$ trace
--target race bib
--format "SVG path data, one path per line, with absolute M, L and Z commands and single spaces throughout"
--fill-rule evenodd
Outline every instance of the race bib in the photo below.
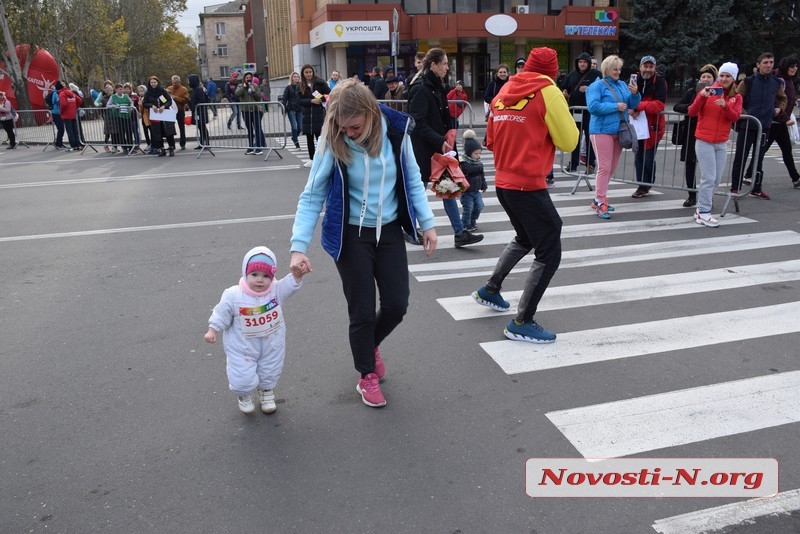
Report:
M 244 338 L 261 337 L 265 337 L 273 333 L 283 325 L 283 320 L 281 308 L 276 299 L 272 299 L 264 305 L 251 307 L 239 306 L 239 321 Z

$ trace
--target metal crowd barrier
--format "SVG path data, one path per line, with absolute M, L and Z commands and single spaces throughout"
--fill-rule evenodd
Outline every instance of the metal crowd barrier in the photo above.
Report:
M 52 116 L 49 110 L 16 110 L 17 116 L 15 123 L 15 134 L 17 146 L 29 148 L 33 145 L 44 145 L 43 152 L 50 146 L 54 146 L 56 132 L 56 128 L 52 120 Z M 0 145 L 9 143 L 8 137 L 4 129 L 0 128 Z M 63 137 L 66 139 L 66 132 Z
M 665 111 L 660 114 L 665 117 L 666 123 L 665 133 L 655 148 L 653 171 L 653 177 L 642 176 L 642 182 L 637 179 L 635 165 L 636 155 L 629 149 L 624 149 L 612 181 L 634 185 L 676 190 L 697 192 L 697 187 L 690 188 L 686 185 L 685 170 L 685 161 L 681 161 L 681 147 L 694 142 L 690 135 L 690 130 L 686 127 L 683 140 L 676 134 L 677 145 L 673 143 L 673 130 L 679 129 L 679 122 L 687 115 L 672 111 Z M 751 187 L 740 180 L 738 194 L 731 193 L 733 163 L 735 155 L 737 136 L 749 134 L 755 130 L 755 138 L 760 140 L 762 133 L 761 123 L 754 117 L 749 115 L 742 115 L 737 125 L 742 129 L 732 128 L 728 143 L 728 150 L 725 167 L 720 185 L 715 195 L 726 196 L 720 216 L 726 215 L 732 201 L 737 212 L 739 211 L 738 201 L 750 192 Z M 575 169 L 567 170 L 567 163 L 571 158 L 571 153 L 562 153 L 560 163 L 564 173 L 577 179 L 571 191 L 573 195 L 584 181 L 588 190 L 594 190 L 588 178 L 595 175 L 588 173 L 588 159 L 582 173 Z M 574 106 L 570 108 L 577 122 L 586 107 Z M 761 145 L 756 141 L 753 149 L 752 160 L 757 161 Z M 695 170 L 695 185 L 699 185 L 700 175 L 699 164 Z M 742 166 L 742 174 L 750 159 L 745 157 Z M 645 180 L 652 177 L 652 182 Z
M 207 151 L 213 155 L 213 149 L 232 149 L 243 150 L 247 154 L 264 155 L 264 162 L 274 153 L 282 160 L 283 156 L 278 151 L 286 148 L 287 140 L 291 133 L 283 104 L 277 101 L 267 101 L 258 103 L 217 103 L 199 104 L 196 109 L 196 116 L 208 116 L 204 131 L 201 124 L 195 127 L 198 144 L 201 148 L 197 158 Z M 238 129 L 234 114 L 239 114 L 238 120 L 242 123 L 243 129 Z M 212 107 L 216 108 L 216 117 L 213 113 Z
M 103 147 L 106 152 L 112 152 L 116 153 L 118 149 L 127 156 L 140 152 L 141 141 L 144 137 L 141 131 L 141 115 L 133 108 L 122 109 L 102 108 L 82 108 L 85 117 L 78 119 L 80 142 L 84 147 L 83 152 L 89 148 L 98 152 L 98 147 Z

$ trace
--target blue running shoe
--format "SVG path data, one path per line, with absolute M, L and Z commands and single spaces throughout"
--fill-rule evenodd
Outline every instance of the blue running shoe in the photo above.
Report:
M 504 331 L 505 336 L 510 339 L 535 343 L 551 343 L 555 341 L 557 336 L 553 333 L 548 331 L 541 326 L 537 322 L 533 320 L 522 325 L 517 325 L 515 321 L 511 320 L 506 327 Z
M 596 199 L 592 201 L 592 203 L 591 208 L 595 210 L 596 212 L 599 205 Z M 611 212 L 615 211 L 615 207 L 606 203 L 607 211 Z
M 502 298 L 499 292 L 493 293 L 488 291 L 484 285 L 470 295 L 478 303 L 484 306 L 486 306 L 498 311 L 507 311 L 510 307 L 510 303 Z

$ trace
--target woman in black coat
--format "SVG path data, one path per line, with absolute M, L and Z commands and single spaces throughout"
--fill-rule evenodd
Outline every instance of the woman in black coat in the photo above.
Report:
M 450 128 L 451 121 L 447 99 L 447 90 L 444 80 L 449 71 L 448 58 L 443 49 L 433 48 L 428 51 L 423 63 L 423 74 L 410 86 L 408 111 L 415 121 L 414 129 L 411 133 L 412 146 L 419 166 L 423 183 L 427 187 L 431 174 L 431 159 L 434 153 L 445 153 L 456 148 L 446 142 L 445 135 Z M 483 235 L 474 235 L 464 229 L 458 204 L 455 199 L 442 199 L 445 210 L 449 218 L 455 234 L 455 246 L 459 247 L 479 242 L 483 239 Z
M 171 107 L 173 102 L 170 93 L 160 84 L 160 80 L 155 76 L 150 76 L 145 94 L 142 100 L 142 106 L 150 110 L 149 114 L 151 131 L 152 147 L 159 152 L 159 158 L 168 155 L 164 149 L 163 138 L 166 137 L 169 145 L 169 156 L 174 156 L 176 130 L 174 121 L 159 121 L 157 111 L 162 111 Z
M 695 189 L 695 174 L 697 161 L 695 151 L 695 134 L 697 123 L 697 117 L 686 117 L 682 120 L 687 121 L 688 130 L 677 140 L 681 147 L 680 152 L 680 160 L 685 162 L 685 179 L 688 189 Z M 674 105 L 674 111 L 687 115 L 689 107 L 696 98 L 697 88 L 692 86 L 684 94 L 679 102 Z M 714 65 L 706 64 L 700 70 L 699 85 L 709 85 L 717 79 L 718 72 Z M 683 207 L 692 207 L 696 205 L 696 191 L 689 191 L 687 200 L 683 202 Z M 679 128 L 676 123 L 675 128 Z
M 302 131 L 307 139 L 309 157 L 312 161 L 315 153 L 315 139 L 319 138 L 324 120 L 325 114 L 324 100 L 323 95 L 329 94 L 330 90 L 326 81 L 317 78 L 311 65 L 307 64 L 300 69 L 302 78 L 298 94 L 298 99 L 303 113 L 302 124 Z

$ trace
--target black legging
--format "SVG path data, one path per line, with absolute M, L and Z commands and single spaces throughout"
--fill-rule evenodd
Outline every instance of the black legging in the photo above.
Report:
M 311 134 L 307 133 L 306 135 L 309 157 L 309 158 L 313 160 L 315 153 L 315 139 L 319 139 L 319 134 Z

